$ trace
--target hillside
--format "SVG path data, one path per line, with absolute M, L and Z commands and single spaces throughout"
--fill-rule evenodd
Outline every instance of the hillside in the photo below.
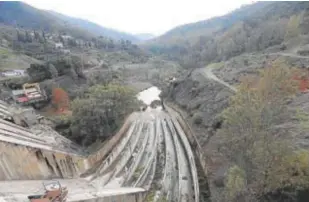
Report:
M 117 40 L 122 39 L 126 40 L 137 41 L 137 39 L 132 35 L 106 28 L 91 22 L 85 20 L 74 18 L 53 12 L 41 10 L 35 8 L 31 6 L 21 2 L 0 2 L 0 23 L 11 26 L 20 27 L 27 29 L 31 29 L 42 30 L 48 32 L 69 33 L 73 36 L 79 38 L 90 38 L 93 36 L 97 36 L 101 35 L 112 38 Z
M 244 6 L 226 15 L 207 20 L 176 27 L 165 34 L 148 42 L 145 47 L 154 53 L 167 55 L 171 59 L 179 60 L 184 66 L 191 67 L 200 66 L 213 61 L 225 60 L 234 56 L 247 52 L 251 52 L 263 50 L 269 47 L 282 44 L 289 45 L 289 41 L 294 38 L 299 38 L 303 35 L 308 34 L 308 13 L 309 2 L 260 2 Z
M 52 11 L 46 11 L 48 12 L 52 15 L 64 21 L 64 22 L 81 28 L 87 30 L 95 35 L 101 35 L 107 37 L 109 37 L 115 39 L 120 39 L 129 40 L 133 42 L 136 42 L 140 40 L 138 36 L 135 36 L 128 33 L 126 33 L 108 28 L 106 28 L 95 23 L 91 22 L 87 20 L 76 18 L 68 16 Z

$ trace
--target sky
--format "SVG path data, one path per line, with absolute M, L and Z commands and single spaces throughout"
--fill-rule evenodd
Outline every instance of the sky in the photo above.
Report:
M 223 15 L 245 4 L 249 4 L 253 2 L 252 0 L 95 0 L 80 1 L 72 0 L 40 0 L 25 0 L 23 1 L 37 8 L 56 11 L 63 14 L 88 20 L 109 28 L 134 34 L 145 33 L 150 33 L 156 35 L 160 35 L 173 28 L 180 25 L 207 19 L 217 16 Z

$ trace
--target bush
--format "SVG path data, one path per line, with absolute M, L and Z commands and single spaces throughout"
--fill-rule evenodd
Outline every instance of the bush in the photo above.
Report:
M 219 133 L 223 140 L 220 150 L 228 159 L 235 164 L 234 171 L 242 176 L 245 180 L 246 186 L 242 185 L 243 181 L 237 176 L 232 178 L 232 181 L 226 183 L 233 188 L 233 192 L 228 195 L 232 198 L 240 194 L 246 193 L 253 196 L 257 199 L 275 190 L 281 189 L 287 186 L 298 187 L 299 183 L 298 181 L 300 176 L 308 175 L 301 171 L 297 177 L 288 170 L 295 169 L 295 162 L 291 169 L 291 164 L 287 163 L 290 155 L 293 154 L 293 128 L 289 127 L 283 127 L 285 123 L 294 117 L 294 113 L 287 108 L 288 100 L 297 92 L 297 83 L 293 81 L 294 70 L 287 67 L 279 63 L 275 63 L 273 67 L 262 70 L 259 82 L 252 88 L 249 84 L 243 83 L 236 94 L 231 100 L 230 105 L 223 113 L 224 122 L 222 128 Z
M 201 114 L 200 113 L 196 113 L 194 114 L 192 119 L 193 119 L 194 124 L 198 125 L 202 124 L 203 120 L 203 118 Z

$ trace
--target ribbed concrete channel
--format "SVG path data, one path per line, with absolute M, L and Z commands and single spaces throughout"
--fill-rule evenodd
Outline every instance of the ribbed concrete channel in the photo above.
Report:
M 199 186 L 195 159 L 188 140 L 178 120 L 161 109 L 147 109 L 146 111 L 133 113 L 114 137 L 98 151 L 90 155 L 86 156 L 72 148 L 68 149 L 57 146 L 57 142 L 46 141 L 39 139 L 28 130 L 2 121 L 0 123 L 0 147 L 1 152 L 0 180 L 0 196 L 6 201 L 27 201 L 27 195 L 39 194 L 43 192 L 42 180 L 55 179 L 60 179 L 61 184 L 69 189 L 68 201 L 164 201 L 199 202 Z

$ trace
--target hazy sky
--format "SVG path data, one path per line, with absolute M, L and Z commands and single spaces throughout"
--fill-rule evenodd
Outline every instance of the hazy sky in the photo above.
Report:
M 60 13 L 89 20 L 99 24 L 103 26 L 131 33 L 135 34 L 140 33 L 150 33 L 158 35 L 163 33 L 178 25 L 198 21 L 225 14 L 244 4 L 248 4 L 253 1 L 247 0 L 100 0 L 95 1 L 93 0 L 80 1 L 72 0 L 43 0 L 25 0 L 25 2 L 35 7 L 42 9 L 54 10 Z

